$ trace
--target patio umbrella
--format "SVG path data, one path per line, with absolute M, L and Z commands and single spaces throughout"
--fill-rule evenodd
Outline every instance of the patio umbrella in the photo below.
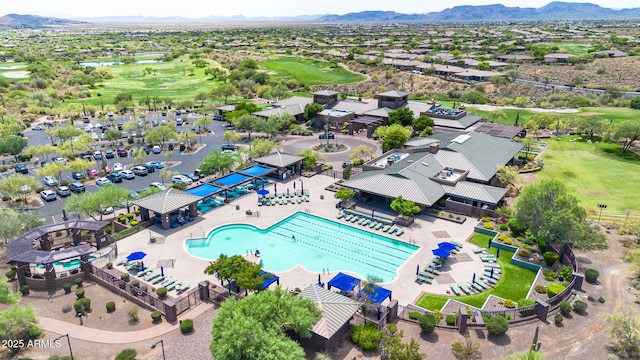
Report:
M 499 258 L 500 250 L 500 248 L 497 248 L 496 257 L 497 258 Z
M 287 196 L 289 196 L 289 188 L 287 188 Z
M 274 194 L 277 194 L 277 183 L 274 183 Z
M 494 268 L 491 268 L 490 277 L 491 278 L 493 278 L 494 272 Z
M 372 210 L 371 217 L 374 218 L 374 214 L 375 210 L 373 208 Z
M 296 184 L 294 180 L 293 185 L 294 191 L 296 188 Z
M 302 180 L 301 183 L 301 191 L 304 195 L 304 186 Z
M 446 249 L 444 250 L 450 251 L 455 249 L 457 247 L 453 244 L 448 242 L 441 242 L 437 244 L 439 248 Z
M 475 283 L 476 275 L 475 271 L 473 274 L 472 283 Z
M 321 283 L 321 274 L 318 274 L 318 285 L 322 284 Z
M 161 271 L 161 276 L 164 277 L 164 269 L 162 265 L 160 269 Z
M 143 271 L 144 271 L 145 267 L 144 266 L 144 262 L 141 261 L 141 263 L 140 270 Z
M 420 270 L 420 267 L 418 263 L 416 270 L 416 274 L 417 276 Z
M 263 188 L 263 189 L 258 190 L 257 193 L 259 195 L 264 195 L 269 194 L 269 191 Z
M 438 248 L 432 250 L 433 255 L 437 256 L 441 258 L 446 258 L 451 255 L 450 254 L 449 250 L 447 250 L 442 248 Z
M 140 260 L 144 258 L 147 254 L 146 253 L 141 251 L 137 251 L 132 253 L 127 256 L 127 260 L 130 261 Z

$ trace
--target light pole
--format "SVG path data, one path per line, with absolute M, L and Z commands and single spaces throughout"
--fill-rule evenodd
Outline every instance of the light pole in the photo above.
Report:
M 70 353 L 71 360 L 75 359 L 73 357 L 73 355 L 72 350 L 70 342 L 69 334 L 67 334 L 59 336 L 54 339 L 54 342 L 59 340 L 64 337 L 68 338 L 67 339 Z
M 165 353 L 164 348 L 163 341 L 162 339 L 151 345 L 151 349 L 155 349 L 155 348 L 159 343 L 161 346 L 162 352 L 162 356 L 163 360 L 165 360 Z
M 607 205 L 605 204 L 597 204 L 597 205 L 600 209 L 599 220 L 598 218 L 598 223 L 599 225 L 600 221 L 603 209 L 606 209 L 607 207 Z

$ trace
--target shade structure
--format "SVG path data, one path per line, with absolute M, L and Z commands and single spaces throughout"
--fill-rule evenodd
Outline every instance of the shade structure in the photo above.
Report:
M 265 276 L 265 278 L 262 285 L 262 289 L 266 289 L 272 284 L 275 282 L 279 285 L 279 277 L 271 273 L 267 272 L 263 270 L 260 270 L 258 275 L 261 276 Z
M 132 253 L 127 256 L 127 260 L 130 261 L 140 260 L 144 258 L 147 254 L 146 253 L 141 251 L 137 251 Z
M 387 298 L 391 299 L 392 292 L 390 290 L 374 285 L 370 285 L 365 288 L 367 289 L 362 289 L 359 294 L 360 296 L 369 300 L 375 303 L 381 303 Z
M 360 285 L 361 280 L 346 274 L 340 272 L 335 276 L 328 282 L 328 289 L 330 290 L 332 286 L 345 291 L 352 291 L 359 283 Z
M 263 188 L 263 189 L 258 190 L 256 193 L 259 195 L 264 195 L 269 194 L 269 190 L 267 190 Z
M 438 248 L 432 250 L 433 255 L 437 256 L 441 258 L 446 258 L 450 256 L 450 251 L 442 248 Z
M 438 247 L 446 250 L 449 251 L 456 249 L 456 247 L 454 244 L 447 242 L 440 242 L 439 244 L 438 242 Z
M 277 183 L 274 183 L 274 194 L 277 194 Z

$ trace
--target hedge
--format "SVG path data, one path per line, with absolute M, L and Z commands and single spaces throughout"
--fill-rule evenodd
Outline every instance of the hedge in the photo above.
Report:
M 564 291 L 566 287 L 562 284 L 558 283 L 554 283 L 547 286 L 547 294 L 549 298 L 551 298 L 557 295 L 563 291 Z
M 85 290 L 82 288 L 81 289 L 77 289 L 75 292 L 76 295 L 78 299 L 84 298 L 85 294 Z
M 554 252 L 548 251 L 543 253 L 543 257 L 546 265 L 548 266 L 552 266 L 559 258 L 559 254 L 558 254 Z
M 599 272 L 597 270 L 590 268 L 588 268 L 585 272 L 585 279 L 588 283 L 593 284 L 597 283 L 597 280 L 599 276 Z
M 509 327 L 509 323 L 504 317 L 500 316 L 494 316 L 486 321 L 486 327 L 489 334 L 496 336 L 500 336 L 504 334 L 508 331 Z
M 434 331 L 437 321 L 436 316 L 433 316 L 435 315 L 429 313 L 425 313 L 419 317 L 418 322 L 423 333 L 427 335 L 432 333 Z
M 571 304 L 570 304 L 567 302 L 562 302 L 560 305 L 560 310 L 561 314 L 565 316 L 571 313 L 572 309 Z
M 137 356 L 137 351 L 134 349 L 129 348 L 123 350 L 116 356 L 115 360 L 135 360 Z
M 79 277 L 75 279 L 74 282 L 77 286 L 77 287 L 81 287 L 83 283 L 83 279 L 80 277 Z
M 151 313 L 152 322 L 155 323 L 157 323 L 161 321 L 162 312 L 156 310 Z
M 67 294 L 71 292 L 71 287 L 72 287 L 71 283 L 63 283 L 63 286 L 62 286 L 65 292 L 65 294 Z
M 584 313 L 586 310 L 588 306 L 586 302 L 580 300 L 576 300 L 575 302 L 574 300 L 572 307 L 574 312 L 579 313 Z
M 106 309 L 108 313 L 111 313 L 115 311 L 116 309 L 116 307 L 115 302 L 111 301 L 106 303 Z
M 453 315 L 450 315 L 446 316 L 445 320 L 447 324 L 447 325 L 451 326 L 455 326 L 457 321 L 457 317 Z
M 159 298 L 165 298 L 167 295 L 167 288 L 165 287 L 161 287 L 156 290 L 156 294 L 157 294 Z
M 564 318 L 564 316 L 562 314 L 558 313 L 556 313 L 554 317 L 554 320 L 556 324 L 561 324 Z
M 352 328 L 350 338 L 353 343 L 359 347 L 364 351 L 374 351 L 378 350 L 382 336 L 382 332 L 378 330 L 377 324 L 370 322 L 363 325 L 357 325 Z
M 189 319 L 186 319 L 181 321 L 180 324 L 180 330 L 182 334 L 187 334 L 193 332 L 193 320 Z

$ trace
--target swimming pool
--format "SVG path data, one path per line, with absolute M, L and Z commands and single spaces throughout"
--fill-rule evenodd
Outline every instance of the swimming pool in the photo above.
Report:
M 80 267 L 81 261 L 80 259 L 71 259 L 73 260 L 59 262 L 57 261 L 53 262 L 53 266 L 62 266 L 64 270 L 70 270 L 75 269 Z M 41 264 L 37 264 L 36 267 L 41 269 L 45 269 L 45 265 Z M 89 256 L 88 259 L 89 263 L 96 259 L 95 258 L 94 256 Z
M 280 272 L 289 270 L 300 264 L 310 272 L 322 272 L 325 268 L 332 272 L 341 271 L 349 271 L 360 275 L 365 278 L 372 276 L 378 277 L 384 282 L 390 282 L 396 275 L 398 269 L 419 247 L 392 239 L 358 228 L 305 213 L 298 212 L 264 230 L 245 224 L 226 225 L 213 229 L 205 239 L 192 239 L 186 241 L 186 249 L 191 255 L 209 260 L 217 259 L 221 253 L 229 256 L 254 253 L 256 249 L 261 252 L 263 266 L 267 271 Z

